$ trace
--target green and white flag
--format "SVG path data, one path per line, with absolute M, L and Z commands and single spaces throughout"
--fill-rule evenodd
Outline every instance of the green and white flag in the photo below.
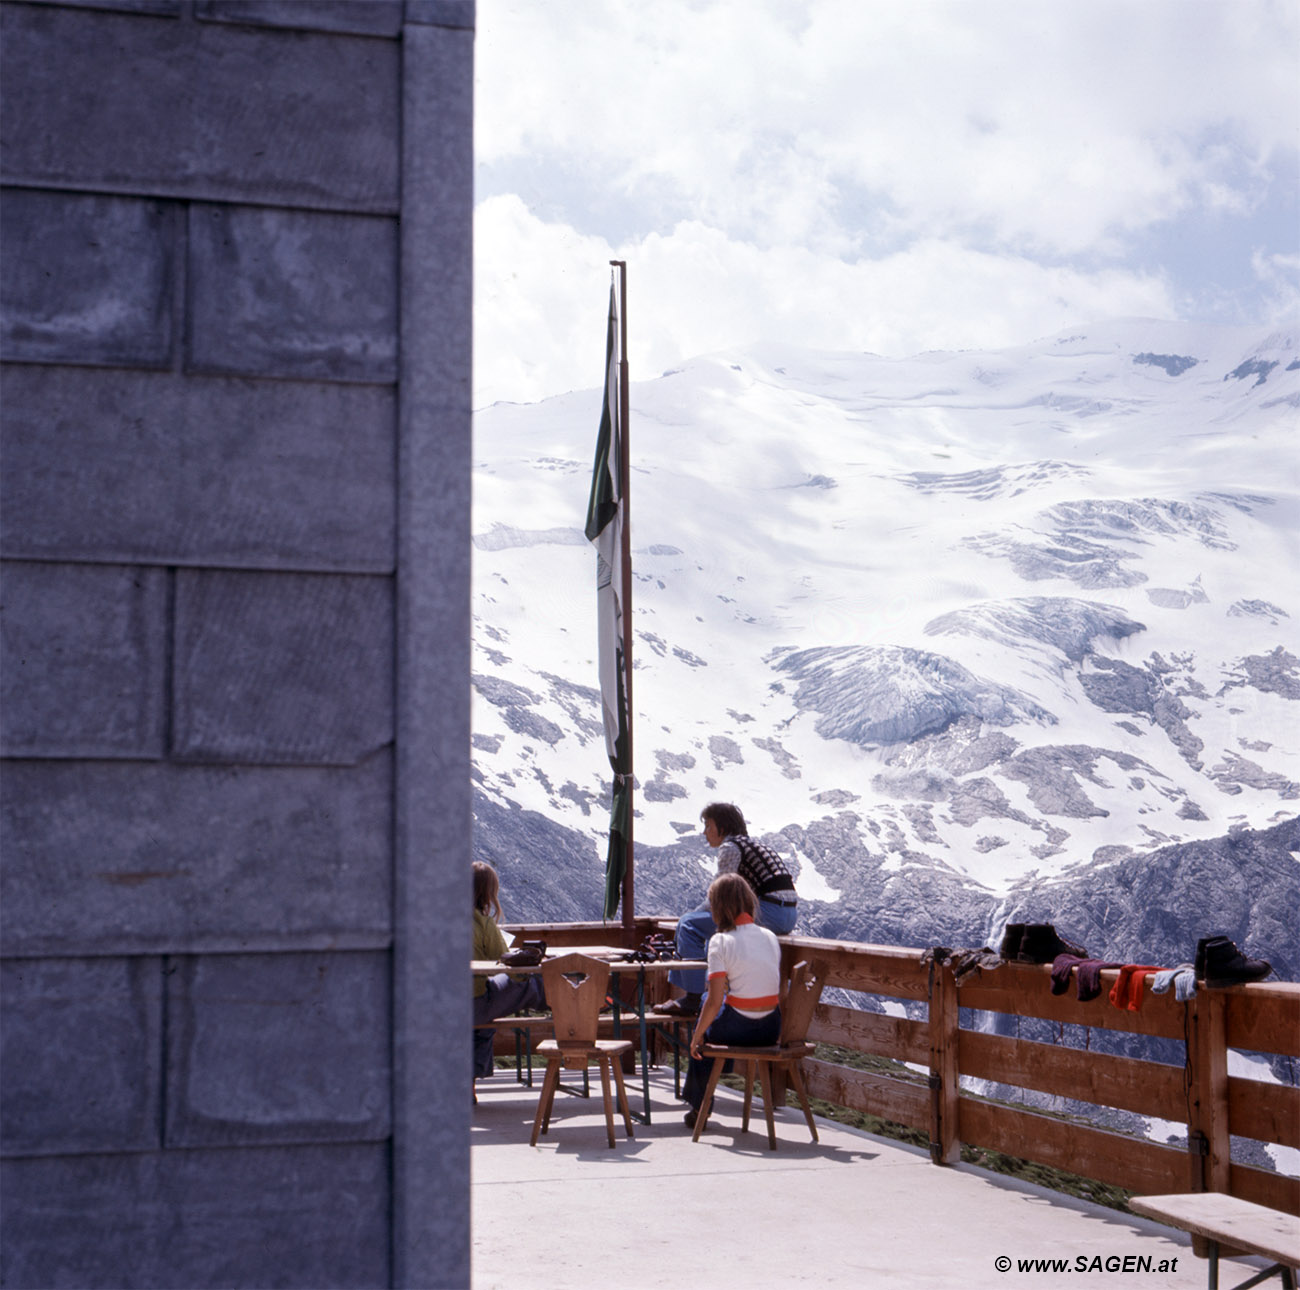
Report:
M 625 870 L 626 849 L 631 827 L 631 781 L 630 722 L 627 701 L 627 661 L 624 654 L 623 613 L 627 601 L 621 539 L 626 518 L 624 500 L 620 492 L 620 466 L 624 445 L 621 421 L 620 360 L 621 334 L 617 293 L 612 282 L 607 337 L 605 400 L 601 417 L 585 531 L 585 535 L 596 546 L 600 687 L 606 746 L 614 776 L 613 799 L 606 869 L 604 916 L 610 919 L 618 908 Z

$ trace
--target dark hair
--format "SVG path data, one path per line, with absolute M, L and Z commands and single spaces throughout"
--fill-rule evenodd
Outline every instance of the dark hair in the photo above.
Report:
M 499 920 L 502 914 L 499 898 L 499 878 L 493 867 L 485 862 L 474 862 L 472 866 L 473 880 L 473 899 L 474 909 L 485 914 L 490 913 Z
M 748 836 L 744 818 L 739 808 L 731 803 L 711 803 L 702 810 L 699 818 L 703 821 L 711 819 L 723 837 L 736 836 Z
M 711 914 L 719 931 L 733 930 L 741 916 L 745 914 L 755 917 L 757 912 L 757 900 L 748 882 L 737 873 L 725 873 L 714 879 L 708 890 L 708 901 Z

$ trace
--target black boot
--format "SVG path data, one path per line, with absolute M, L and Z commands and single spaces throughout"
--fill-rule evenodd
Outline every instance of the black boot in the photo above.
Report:
M 1246 957 L 1228 938 L 1215 938 L 1206 946 L 1205 961 L 1205 983 L 1208 988 L 1226 988 L 1240 984 L 1258 981 L 1269 975 L 1272 969 L 1268 962 Z
M 1061 938 L 1052 924 L 1027 924 L 1025 928 L 1019 951 L 1016 956 L 1016 961 L 1024 963 L 1045 964 L 1052 963 L 1060 954 L 1070 954 L 1083 958 L 1087 958 L 1087 951 L 1083 947 L 1075 945 Z
M 1002 958 L 1009 961 L 1015 960 L 1019 952 L 1025 931 L 1025 925 L 1021 923 L 1008 923 L 1000 945 L 999 953 Z
M 1211 937 L 1204 937 L 1198 940 L 1194 963 L 1194 974 L 1197 980 L 1203 980 L 1205 976 L 1207 950 L 1211 945 L 1232 947 L 1232 942 L 1225 936 L 1220 935 Z

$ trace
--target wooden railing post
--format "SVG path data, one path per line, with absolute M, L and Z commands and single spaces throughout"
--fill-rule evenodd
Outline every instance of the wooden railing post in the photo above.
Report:
M 1189 1006 L 1190 1033 L 1187 1048 L 1188 1082 L 1188 1138 L 1190 1190 L 1228 1192 L 1230 1183 L 1230 1140 L 1227 1092 L 1226 1000 L 1223 994 L 1203 987 Z M 1205 1237 L 1193 1234 L 1192 1246 L 1195 1256 L 1203 1258 L 1209 1257 L 1209 1244 Z
M 1202 988 L 1190 1008 L 1191 1035 L 1187 1055 L 1189 1068 L 1188 1123 L 1192 1190 L 1228 1192 L 1230 1183 L 1230 1133 L 1228 1113 L 1228 1083 L 1226 1025 L 1226 996 L 1221 992 Z
M 930 1153 L 935 1164 L 951 1164 L 960 1160 L 960 1141 L 958 1136 L 959 1068 L 958 1064 L 959 1014 L 958 992 L 954 975 L 950 968 L 932 962 L 929 987 L 930 1081 L 931 1098 Z

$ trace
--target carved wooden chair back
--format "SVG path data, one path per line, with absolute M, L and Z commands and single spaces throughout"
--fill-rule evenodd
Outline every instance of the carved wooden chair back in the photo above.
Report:
M 546 1059 L 547 1066 L 530 1141 L 536 1147 L 539 1137 L 548 1132 L 561 1070 L 585 1069 L 594 1060 L 600 1068 L 607 1142 L 610 1148 L 615 1147 L 614 1100 L 611 1095 L 611 1075 L 617 1090 L 617 1102 L 628 1138 L 634 1137 L 621 1062 L 634 1048 L 629 1039 L 599 1039 L 600 1014 L 605 1002 L 611 970 L 610 965 L 596 958 L 576 952 L 546 961 L 541 968 L 545 993 L 553 1015 L 554 1038 L 541 1041 L 536 1052 Z
M 545 961 L 542 969 L 543 983 L 547 1001 L 553 1015 L 555 1040 L 562 1049 L 590 1049 L 596 1045 L 600 1013 L 606 999 L 611 968 L 606 962 L 578 953 L 572 953 Z
M 781 1003 L 782 1012 L 781 1047 L 787 1047 L 804 1043 L 825 983 L 826 972 L 824 963 L 801 961 L 793 967 L 786 991 Z

